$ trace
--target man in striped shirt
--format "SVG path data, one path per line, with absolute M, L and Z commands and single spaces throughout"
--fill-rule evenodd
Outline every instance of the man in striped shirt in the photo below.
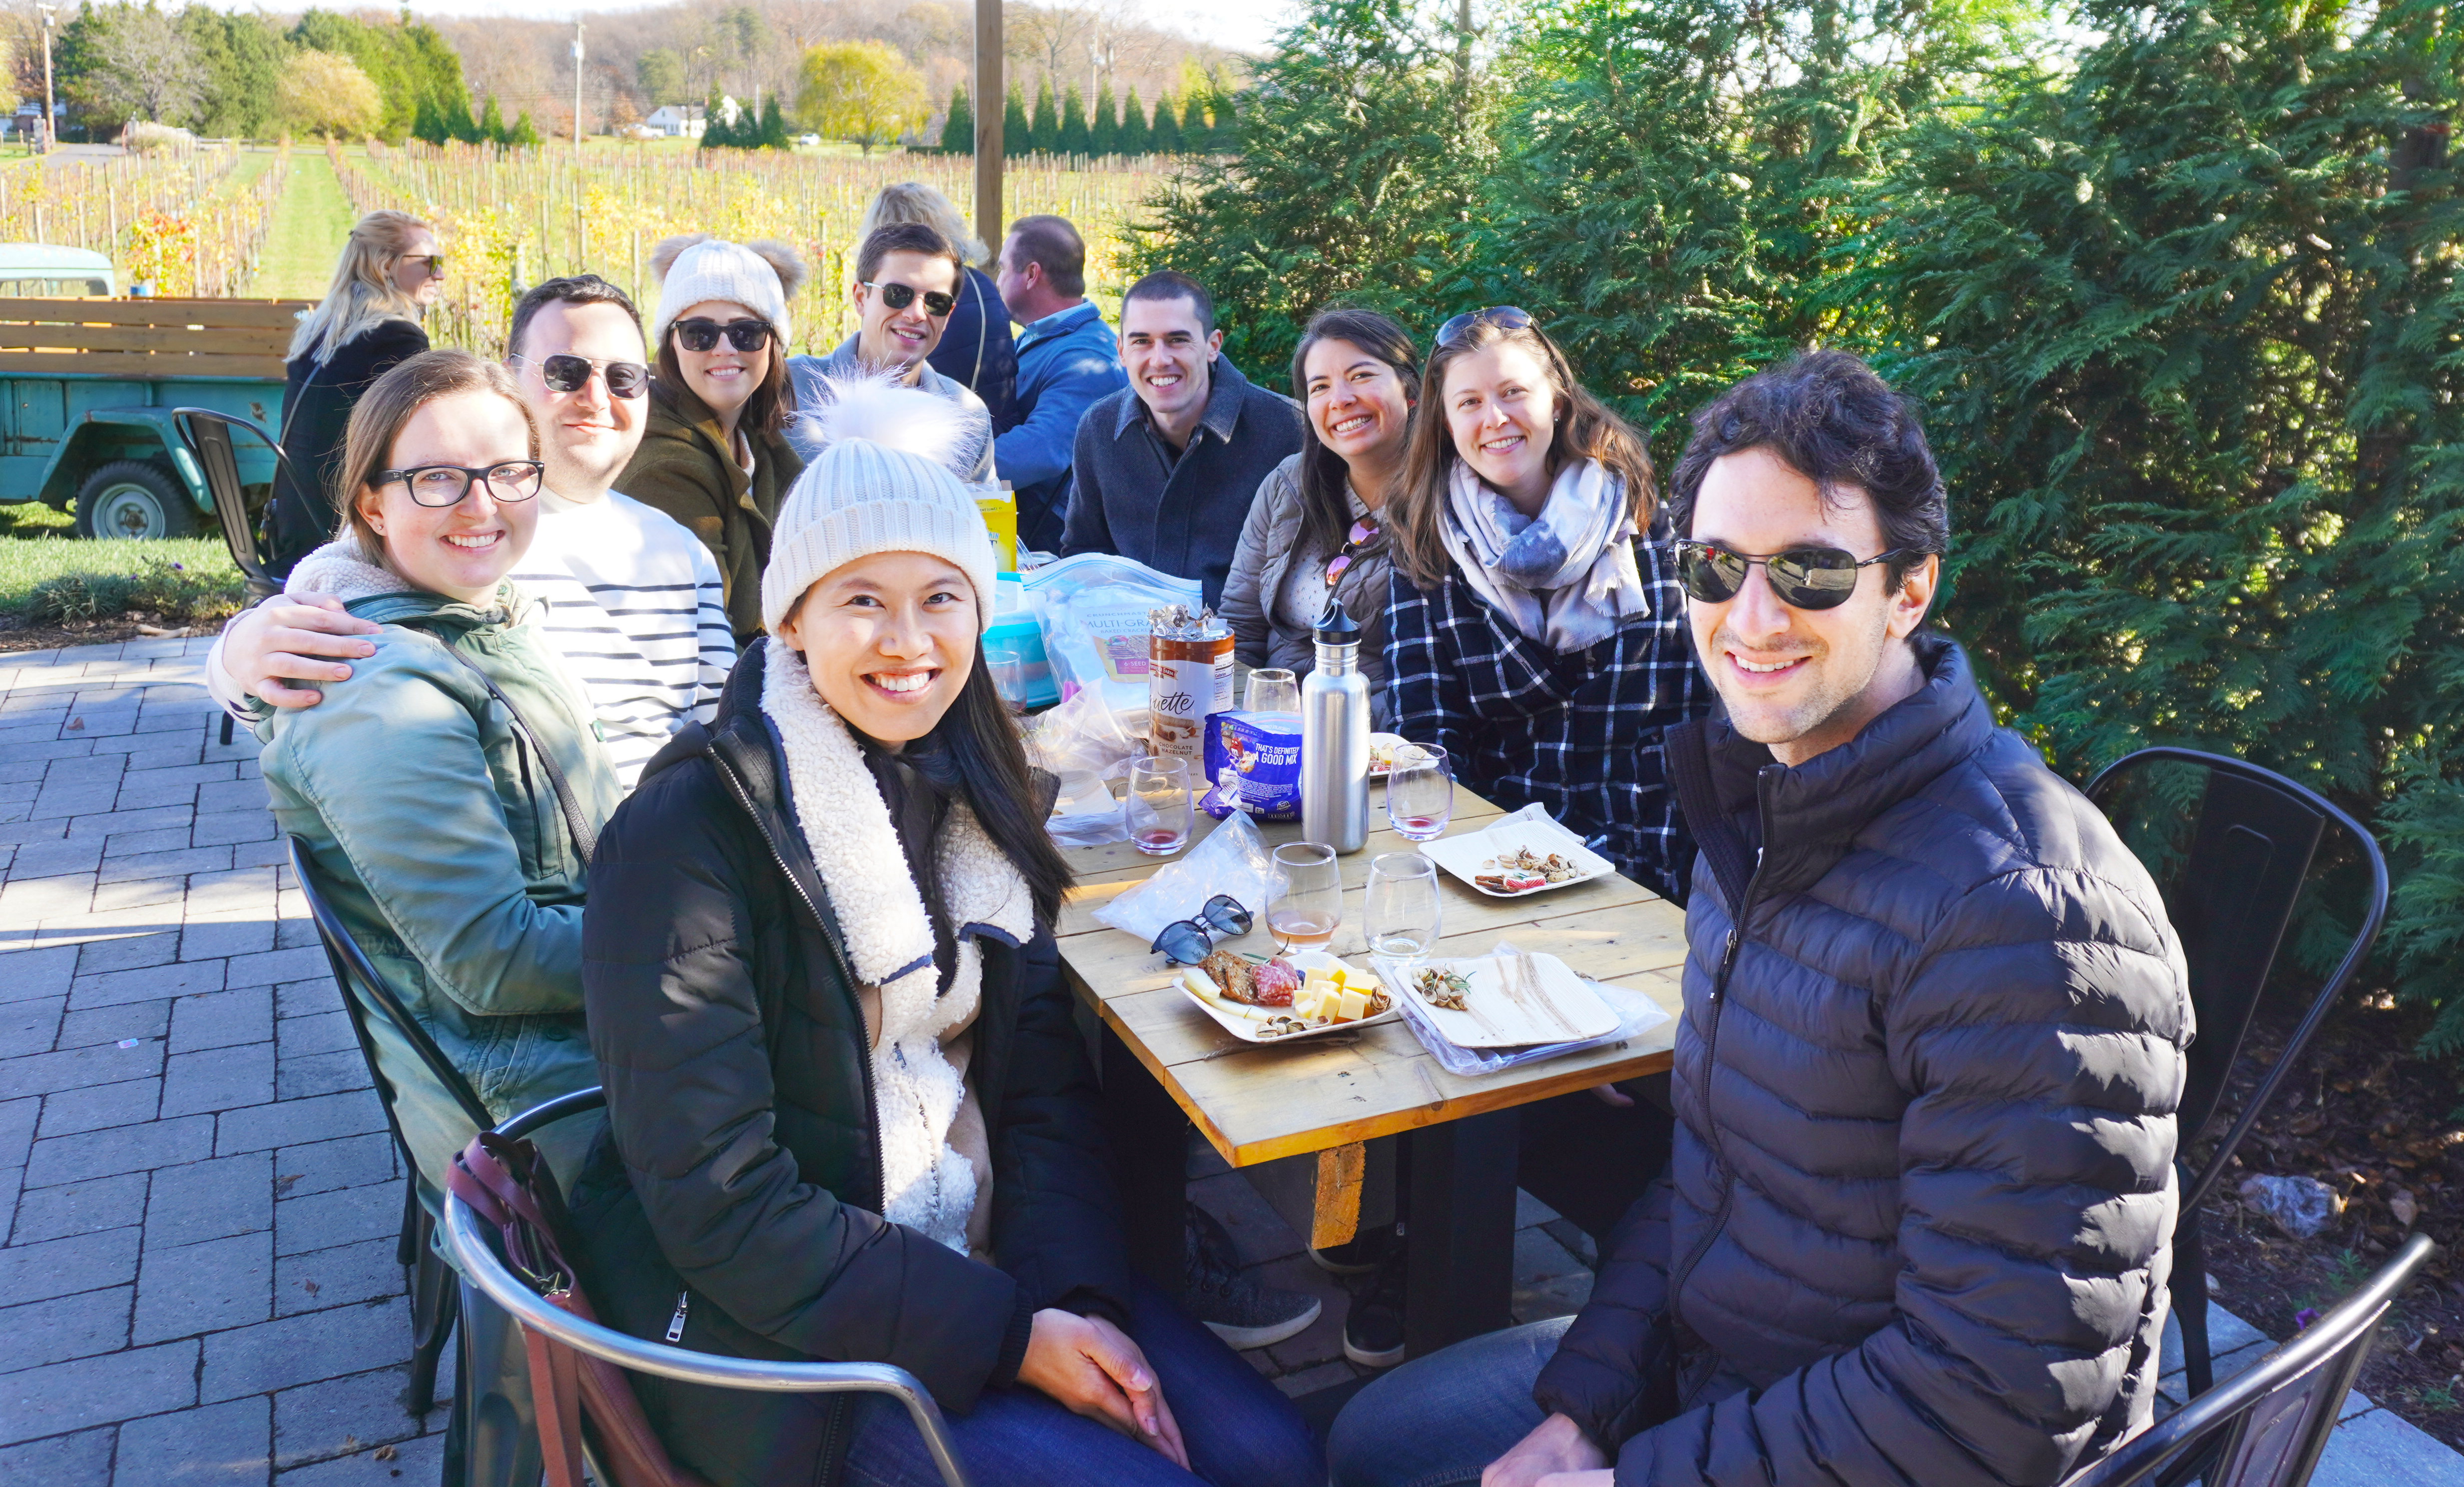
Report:
M 623 292 L 593 274 L 547 280 L 526 294 L 512 316 L 507 361 L 538 424 L 545 473 L 536 537 L 512 578 L 538 604 L 535 618 L 583 689 L 597 730 L 627 789 L 671 733 L 692 718 L 710 721 L 735 654 L 719 573 L 705 544 L 673 519 L 608 489 L 641 441 L 646 413 L 647 372 L 638 313 Z M 271 601 L 231 622 L 209 661 L 209 684 L 216 698 L 244 716 L 257 706 L 313 707 L 320 693 L 294 682 L 332 685 L 349 677 L 348 659 L 373 653 L 362 637 L 376 630 L 329 597 L 302 593 Z

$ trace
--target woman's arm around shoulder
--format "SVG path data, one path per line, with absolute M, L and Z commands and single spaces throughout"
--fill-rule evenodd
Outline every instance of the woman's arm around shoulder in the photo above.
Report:
M 600 1064 L 614 1142 L 664 1255 L 684 1279 L 749 1328 L 809 1357 L 892 1363 L 913 1371 L 945 1408 L 967 1410 L 999 1366 L 1018 1300 L 1015 1281 L 803 1179 L 796 1156 L 776 1140 L 776 1100 L 752 934 L 759 880 L 779 871 L 708 757 L 690 757 L 648 778 L 611 820 L 597 847 L 584 936 L 587 1024 Z

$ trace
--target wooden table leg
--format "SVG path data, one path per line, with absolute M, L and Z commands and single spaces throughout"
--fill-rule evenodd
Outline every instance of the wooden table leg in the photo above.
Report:
M 1410 1165 L 1405 1338 L 1410 1357 L 1423 1356 L 1459 1341 L 1510 1324 L 1519 1111 L 1507 1108 L 1416 1130 L 1408 1135 L 1405 1156 Z
M 1184 1206 L 1189 1122 L 1177 1104 L 1108 1024 L 1102 1035 L 1102 1075 L 1107 1126 L 1121 1192 L 1128 1255 L 1133 1267 L 1169 1292 L 1177 1295 L 1184 1284 Z

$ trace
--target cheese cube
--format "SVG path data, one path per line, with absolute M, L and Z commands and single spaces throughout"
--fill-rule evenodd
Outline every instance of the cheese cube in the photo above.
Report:
M 1331 1020 L 1340 1022 L 1359 1020 L 1367 1015 L 1368 995 L 1361 991 L 1347 989 L 1340 993 L 1337 1009 L 1332 1014 Z
M 1304 1022 L 1319 1020 L 1326 994 L 1323 982 L 1308 981 L 1293 994 L 1291 1015 Z

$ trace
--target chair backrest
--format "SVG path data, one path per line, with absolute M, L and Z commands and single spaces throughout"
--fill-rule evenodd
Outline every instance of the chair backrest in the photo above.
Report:
M 181 406 L 173 411 L 174 425 L 200 467 L 212 498 L 223 536 L 235 566 L 242 572 L 251 603 L 280 591 L 281 584 L 269 574 L 253 514 L 248 508 L 231 435 L 232 426 L 243 428 L 265 444 L 278 463 L 288 463 L 280 446 L 263 428 L 249 420 L 209 409 Z
M 2349 1297 L 2293 1340 L 2069 1478 L 2061 1487 L 2126 1487 L 2186 1478 L 2195 1470 L 2205 1487 L 2303 1487 L 2313 1473 L 2388 1305 L 2425 1264 L 2434 1247 L 2427 1236 L 2415 1234 L 2390 1261 Z
M 2184 1195 L 2186 1209 L 2201 1200 L 2328 1010 L 2365 959 L 2387 908 L 2387 871 L 2374 841 L 2351 818 L 2321 796 L 2275 773 L 2232 757 L 2162 746 L 2136 752 L 2096 775 L 2085 792 L 2109 817 L 2156 879 L 2185 952 L 2198 1035 L 2189 1051 L 2187 1080 L 2177 1117 L 2180 1145 L 2187 1149 L 2212 1118 L 2267 985 L 2329 823 L 2339 825 L 2356 844 L 2374 879 L 2359 934 L 2246 1105 L 2233 1130 Z
M 967 1478 L 935 1402 L 909 1371 L 891 1365 L 853 1363 L 792 1363 L 734 1358 L 648 1342 L 575 1316 L 547 1302 L 505 1268 L 473 1211 L 449 1191 L 442 1227 L 449 1254 L 470 1285 L 527 1329 L 627 1369 L 715 1388 L 779 1392 L 871 1392 L 891 1395 L 905 1407 L 947 1487 L 967 1487 Z M 553 1099 L 502 1124 L 499 1132 L 517 1139 L 568 1116 L 605 1105 L 604 1090 L 594 1087 Z
M 471 1122 L 473 1131 L 490 1127 L 494 1119 L 468 1082 L 403 1003 L 350 935 L 348 929 L 332 906 L 322 878 L 302 837 L 287 837 L 290 867 L 308 907 L 395 1140 L 410 1158 L 394 1109 L 403 1081 L 425 1078 L 445 1093 Z M 412 1051 L 418 1066 L 406 1068 L 383 1057 L 369 1022 L 376 1017 Z M 444 1173 L 422 1173 L 432 1187 L 443 1189 Z

